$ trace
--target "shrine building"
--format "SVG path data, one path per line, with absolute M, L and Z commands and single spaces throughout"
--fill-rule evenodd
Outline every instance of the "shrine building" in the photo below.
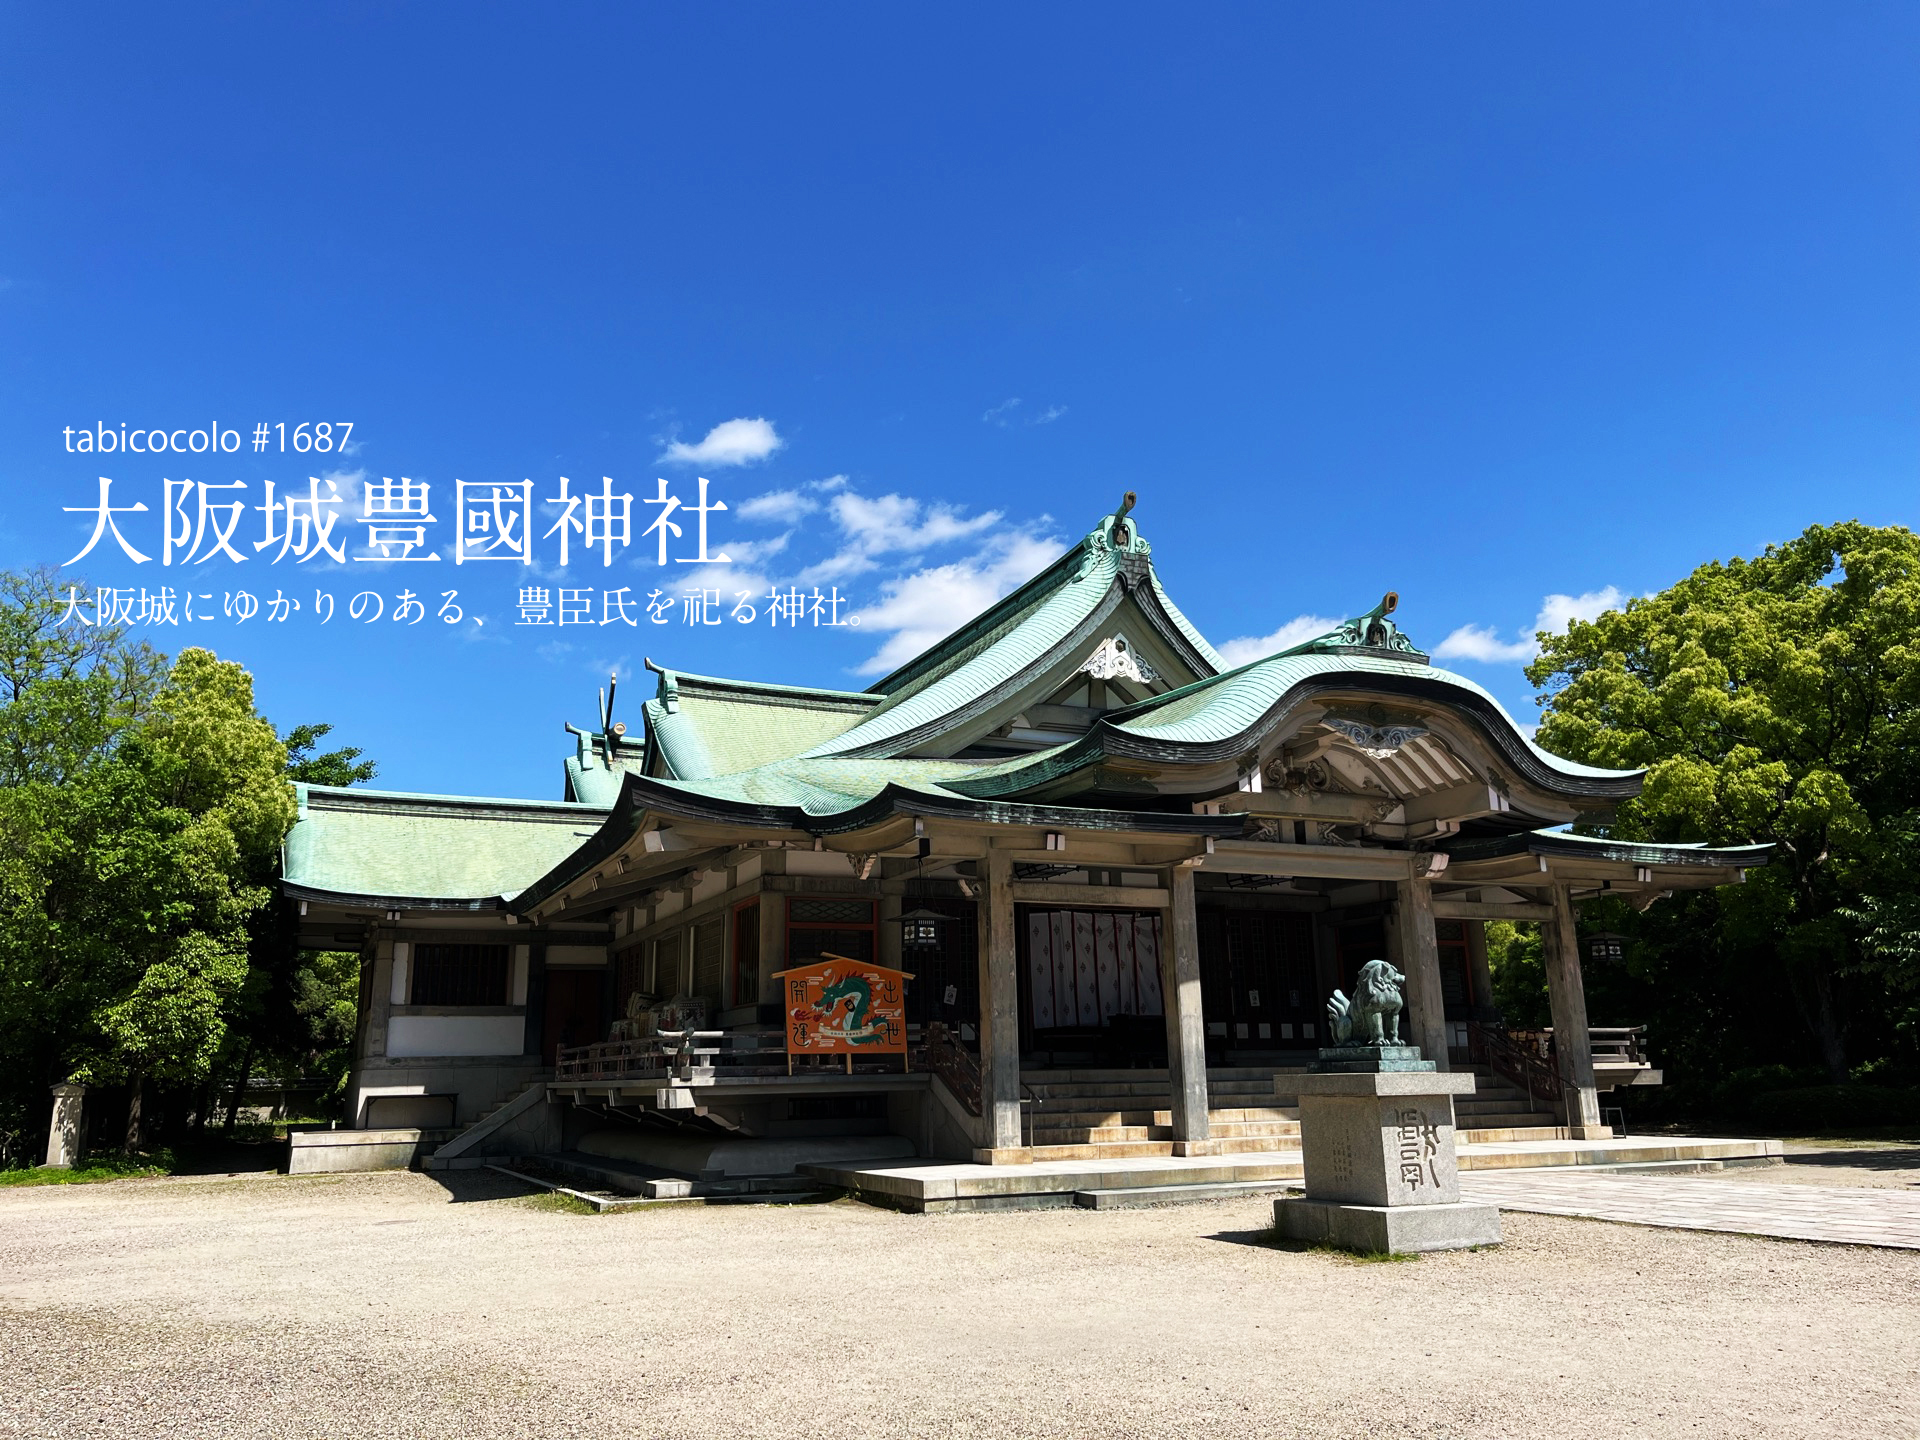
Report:
M 1008 1164 L 1075 1157 L 1248 1155 L 1298 1147 L 1282 1083 L 1326 1042 L 1328 1000 L 1370 959 L 1385 958 L 1406 975 L 1406 1035 L 1442 1068 L 1479 1068 L 1482 1097 L 1461 1104 L 1461 1134 L 1603 1139 L 1603 1099 L 1611 1088 L 1660 1079 L 1634 1031 L 1589 1026 L 1575 913 L 1583 898 L 1616 893 L 1643 907 L 1676 890 L 1739 883 L 1767 849 L 1624 843 L 1575 833 L 1639 791 L 1643 773 L 1579 765 L 1541 749 L 1479 684 L 1434 665 L 1395 621 L 1396 597 L 1290 650 L 1230 668 L 1163 589 L 1129 497 L 1048 569 L 867 690 L 811 688 L 692 674 L 646 661 L 655 683 L 633 726 L 617 721 L 610 691 L 592 728 L 572 727 L 561 798 L 549 802 L 302 786 L 283 879 L 306 947 L 359 951 L 362 979 L 346 1125 L 389 1161 L 595 1149 L 682 1174 L 714 1175 L 718 1150 L 764 1141 L 800 1156 L 871 1155 Z M 828 957 L 908 977 L 891 1050 L 795 1056 L 786 975 Z M 1482 931 L 1491 918 L 1542 926 L 1553 1021 L 1550 1037 L 1507 1030 L 1495 1005 Z

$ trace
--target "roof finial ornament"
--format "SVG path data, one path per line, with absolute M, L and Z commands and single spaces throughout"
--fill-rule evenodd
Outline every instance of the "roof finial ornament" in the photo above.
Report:
M 1282 653 L 1312 652 L 1354 648 L 1391 652 L 1394 657 L 1424 662 L 1429 658 L 1416 647 L 1389 617 L 1398 607 L 1399 597 L 1397 591 L 1388 591 L 1377 605 L 1358 617 L 1345 621 L 1333 630 Z
M 677 713 L 679 696 L 678 692 L 677 675 L 672 671 L 653 662 L 650 657 L 643 657 L 644 668 L 659 675 L 660 679 L 657 697 L 668 714 Z
M 1126 518 L 1137 503 L 1137 493 L 1130 489 L 1124 493 L 1119 509 L 1113 514 L 1109 537 L 1115 549 L 1123 553 L 1128 550 L 1135 532 Z

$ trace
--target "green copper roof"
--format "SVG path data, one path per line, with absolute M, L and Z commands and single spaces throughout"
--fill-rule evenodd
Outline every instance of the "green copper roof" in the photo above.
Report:
M 780 761 L 737 774 L 690 781 L 655 781 L 659 785 L 692 795 L 755 805 L 797 807 L 808 815 L 825 816 L 848 810 L 873 798 L 889 785 L 960 798 L 956 792 L 945 790 L 942 782 L 991 768 L 976 760 L 930 759 L 886 760 L 802 757 Z
M 1179 656 L 1188 674 L 1211 675 L 1223 661 L 1172 602 L 1152 571 L 1149 545 L 1128 516 L 1130 500 L 1043 573 L 873 688 L 886 701 L 858 724 L 807 752 L 810 756 L 894 756 L 931 742 L 1074 658 L 1077 647 L 1097 644 L 1115 612 L 1130 603 L 1143 625 Z
M 283 878 L 293 890 L 364 898 L 469 901 L 516 894 L 558 864 L 595 833 L 609 812 L 603 807 L 569 803 L 454 797 L 305 785 L 298 786 L 299 816 L 284 845 Z
M 666 774 L 679 779 L 699 779 L 744 771 L 804 752 L 851 729 L 880 702 L 872 694 L 768 685 L 661 671 L 660 693 L 643 707 L 648 740 Z
M 1423 662 L 1352 652 L 1295 650 L 1272 656 L 1109 716 L 1110 725 L 1143 738 L 1197 742 L 1230 740 L 1249 730 L 1286 694 L 1307 682 L 1343 675 L 1392 677 L 1423 686 L 1441 684 L 1467 692 L 1498 719 L 1540 764 L 1562 775 L 1609 779 L 1639 775 L 1640 771 L 1603 769 L 1563 759 L 1534 744 L 1490 692 L 1464 676 Z

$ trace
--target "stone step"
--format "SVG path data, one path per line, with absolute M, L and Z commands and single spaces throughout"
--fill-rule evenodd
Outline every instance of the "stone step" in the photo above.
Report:
M 1298 1124 L 1283 1123 L 1265 1124 L 1241 1124 L 1229 1123 L 1210 1125 L 1210 1135 L 1216 1139 L 1256 1139 L 1273 1146 L 1299 1147 L 1301 1133 Z
M 1224 1155 L 1278 1154 L 1288 1156 L 1297 1162 L 1300 1154 L 1299 1139 L 1297 1135 L 1288 1137 L 1253 1136 L 1249 1137 L 1217 1136 L 1213 1138 L 1214 1153 Z
M 1456 1113 L 1456 1129 L 1475 1128 L 1491 1129 L 1524 1127 L 1555 1126 L 1561 1123 L 1559 1118 L 1548 1112 L 1521 1112 L 1508 1112 Z
M 1274 1194 L 1301 1187 L 1298 1179 L 1236 1181 L 1196 1184 L 1176 1184 L 1076 1191 L 1072 1201 L 1077 1207 L 1098 1210 L 1145 1208 Z
M 1212 1107 L 1208 1112 L 1215 1122 L 1248 1121 L 1292 1121 L 1296 1126 L 1300 1121 L 1300 1108 L 1296 1106 L 1247 1106 L 1241 1110 L 1218 1110 Z
M 1111 1082 L 1041 1082 L 1025 1081 L 1023 1091 L 1045 1098 L 1074 1098 L 1153 1096 L 1164 1098 L 1171 1093 L 1165 1081 Z M 1266 1099 L 1275 1093 L 1271 1081 L 1236 1081 L 1208 1084 L 1209 1095 Z
M 1154 1141 L 1171 1141 L 1169 1127 L 1138 1125 L 1110 1125 L 1095 1127 L 1067 1127 L 1035 1126 L 1030 1133 L 1030 1142 L 1036 1146 L 1091 1145 L 1121 1144 Z
M 1150 1125 L 1105 1125 L 1092 1127 L 1036 1125 L 1029 1132 L 1031 1143 L 1038 1145 L 1087 1145 L 1170 1141 L 1174 1138 L 1170 1124 Z M 1259 1142 L 1258 1148 L 1296 1147 L 1301 1130 L 1297 1122 L 1227 1122 L 1210 1123 L 1210 1136 L 1216 1140 L 1246 1140 Z
M 1467 1144 L 1500 1144 L 1524 1141 L 1563 1140 L 1569 1138 L 1565 1127 L 1554 1125 L 1512 1127 L 1460 1128 L 1457 1132 L 1457 1142 Z
M 1110 1144 L 1053 1144 L 1032 1146 L 1032 1157 L 1035 1162 L 1115 1160 L 1173 1157 L 1172 1142 L 1126 1142 Z
M 1055 1110 L 1048 1105 L 1038 1110 L 1027 1110 L 1028 1122 L 1042 1129 L 1097 1129 L 1103 1125 L 1171 1125 L 1174 1116 L 1172 1110 L 1141 1110 L 1132 1106 L 1124 1109 L 1098 1110 L 1089 1106 L 1074 1106 L 1069 1110 Z M 1300 1125 L 1300 1113 L 1277 1106 L 1246 1106 L 1230 1110 L 1207 1110 L 1215 1125 L 1292 1125 L 1296 1130 Z

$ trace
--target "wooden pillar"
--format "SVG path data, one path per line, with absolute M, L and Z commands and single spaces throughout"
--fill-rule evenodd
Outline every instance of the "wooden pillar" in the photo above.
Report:
M 1416 1044 L 1439 1071 L 1450 1071 L 1447 1037 L 1432 901 L 1431 882 L 1424 876 L 1410 876 L 1396 882 L 1396 904 L 1392 934 L 1395 964 L 1406 977 L 1405 992 L 1409 1014 L 1404 1017 L 1404 1035 L 1409 1043 Z
M 780 981 L 775 973 L 786 968 L 786 922 L 787 896 L 783 893 L 768 890 L 763 887 L 758 895 L 759 969 L 757 1002 L 763 1006 L 772 1005 L 781 1016 L 785 1011 Z
M 983 1146 L 975 1155 L 986 1163 L 1019 1163 L 1032 1157 L 1022 1146 L 1019 1016 L 1011 857 L 1007 851 L 990 847 L 979 868 L 983 886 L 983 922 L 979 928 L 980 1045 Z
M 1489 957 L 1486 943 L 1485 922 L 1481 920 L 1468 920 L 1463 922 L 1468 945 L 1471 968 L 1472 1000 L 1475 1020 L 1485 1023 L 1498 1021 L 1498 1009 L 1494 998 Z
M 1558 1067 L 1563 1087 L 1566 1123 L 1575 1139 L 1610 1137 L 1612 1131 L 1601 1126 L 1576 922 L 1569 886 L 1560 881 L 1548 887 L 1553 917 L 1542 926 L 1544 957 Z
M 1160 958 L 1161 982 L 1168 1043 L 1168 1070 L 1171 1098 L 1171 1120 L 1176 1154 L 1206 1154 L 1211 1146 L 1205 1031 L 1199 965 L 1194 873 L 1190 867 L 1176 866 L 1167 875 L 1171 900 L 1169 933 Z

